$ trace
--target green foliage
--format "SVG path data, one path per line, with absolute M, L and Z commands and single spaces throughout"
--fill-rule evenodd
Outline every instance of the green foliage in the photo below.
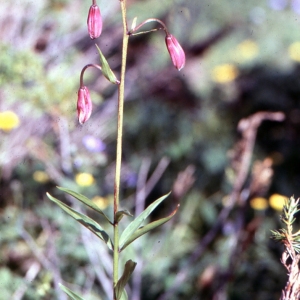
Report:
M 120 210 L 122 211 L 118 211 L 116 214 L 116 221 L 119 222 L 120 222 L 122 218 L 126 215 L 127 216 L 133 217 L 133 216 L 129 211 L 125 210 Z
M 293 223 L 296 221 L 295 214 L 300 211 L 298 207 L 300 199 L 295 200 L 295 198 L 294 197 L 290 197 L 286 202 L 283 208 L 283 212 L 281 216 L 281 221 L 286 225 L 286 229 L 284 228 L 283 228 L 278 231 L 271 230 L 272 234 L 272 238 L 286 245 L 292 245 L 293 248 L 295 252 L 300 253 L 300 230 L 294 233 L 293 230 Z
M 170 220 L 176 213 L 179 206 L 170 214 L 170 215 L 166 217 L 150 223 L 144 226 L 140 227 L 135 231 L 131 233 L 131 234 L 124 243 L 125 244 L 122 244 L 120 251 L 122 251 L 123 250 L 135 240 L 146 233 L 162 225 Z M 131 223 L 133 223 L 139 218 L 137 218 Z
M 150 223 L 141 228 L 140 226 L 145 220 L 160 203 L 168 197 L 171 193 L 168 193 L 155 201 L 150 205 L 134 220 L 125 228 L 120 238 L 118 237 L 120 252 L 123 250 L 135 240 L 146 233 L 170 220 L 175 214 L 179 206 L 169 216 Z M 113 251 L 114 247 L 112 242 L 108 235 L 99 224 L 89 217 L 76 211 L 56 198 L 47 193 L 48 198 L 55 203 L 77 221 L 86 227 L 107 244 L 108 248 Z M 129 259 L 125 264 L 124 272 L 114 288 L 115 298 L 118 300 L 126 300 L 129 299 L 125 290 L 125 286 L 128 282 L 131 275 L 136 267 L 136 263 Z M 111 225 L 113 225 L 102 211 L 90 200 L 84 196 L 71 190 L 59 187 L 59 189 L 74 197 L 98 213 L 104 216 Z M 76 300 L 83 299 L 75 293 L 61 284 L 61 288 L 73 299 Z M 132 216 L 128 211 L 125 210 L 116 212 L 115 220 L 120 221 L 124 215 Z
M 169 213 L 169 208 L 163 205 L 156 209 L 146 225 L 141 224 L 127 240 L 130 245 L 122 254 L 128 259 L 140 255 L 144 263 L 142 299 L 156 299 L 171 287 L 176 274 L 186 263 L 216 220 L 231 187 L 224 175 L 224 169 L 229 163 L 227 154 L 237 138 L 236 129 L 237 121 L 257 110 L 285 110 L 288 117 L 287 126 L 267 124 L 259 131 L 254 160 L 271 156 L 277 166 L 271 192 L 299 195 L 299 171 L 295 167 L 299 161 L 299 73 L 290 55 L 290 45 L 299 39 L 297 15 L 288 3 L 283 11 L 271 10 L 267 1 L 238 2 L 213 0 L 194 1 L 190 0 L 169 1 L 133 1 L 128 13 L 131 20 L 137 15 L 139 20 L 162 15 L 190 57 L 185 68 L 180 74 L 172 74 L 161 32 L 130 39 L 128 88 L 125 109 L 124 151 L 122 177 L 122 205 L 133 211 L 136 183 L 131 177 L 138 177 L 144 158 L 151 160 L 151 173 L 163 155 L 170 157 L 170 164 L 147 199 L 147 204 L 170 189 L 180 172 L 190 164 L 196 166 L 195 184 L 187 194 L 180 198 L 181 213 L 172 220 L 172 231 L 167 224 L 161 232 L 153 231 L 132 244 L 134 238 L 162 220 L 153 221 Z M 45 191 L 57 197 L 55 185 L 69 187 L 63 191 L 72 196 L 71 188 L 85 195 L 77 194 L 73 196 L 90 207 L 89 215 L 99 222 L 111 214 L 112 175 L 114 167 L 115 115 L 115 86 L 109 85 L 103 76 L 95 80 L 92 71 L 87 79 L 93 90 L 94 111 L 90 124 L 78 128 L 75 121 L 76 107 L 76 92 L 79 82 L 78 73 L 83 65 L 91 60 L 91 53 L 98 57 L 93 44 L 84 39 L 86 15 L 89 4 L 78 0 L 43 0 L 31 10 L 31 1 L 21 1 L 17 6 L 18 14 L 13 13 L 1 21 L 0 72 L 1 110 L 14 110 L 20 118 L 22 126 L 10 132 L 0 132 L 1 146 L 0 224 L 1 296 L 8 300 L 22 283 L 26 283 L 27 289 L 24 300 L 45 298 L 58 299 L 53 288 L 53 278 L 45 280 L 42 273 L 30 283 L 25 281 L 26 267 L 36 258 L 19 234 L 21 219 L 41 252 L 49 253 L 47 241 L 54 240 L 62 278 L 72 285 L 90 287 L 90 294 L 106 299 L 102 288 L 94 278 L 93 270 L 88 267 L 90 261 L 82 242 L 80 227 L 55 205 L 44 199 Z M 277 213 L 269 208 L 265 211 L 254 211 L 247 206 L 246 221 L 263 220 L 244 249 L 227 295 L 231 299 L 242 299 L 245 294 L 254 299 L 277 299 L 284 284 L 278 259 L 279 246 L 268 239 L 269 229 L 277 227 Z M 235 208 L 231 217 L 196 263 L 189 270 L 186 281 L 178 287 L 179 292 L 172 299 L 212 299 L 201 283 L 201 274 L 213 264 L 220 271 L 229 264 L 223 259 L 230 255 L 232 240 L 231 230 L 235 227 L 234 218 L 239 212 Z M 115 29 L 118 12 L 109 5 L 101 5 L 106 26 L 100 46 L 107 54 L 113 68 L 120 63 L 116 58 L 119 31 Z M 191 54 L 190 49 L 196 45 L 206 45 L 205 40 L 232 21 L 233 14 L 238 25 L 217 43 L 209 44 L 200 55 Z M 224 83 L 216 82 L 213 76 L 215 67 L 227 63 L 236 66 L 240 75 L 237 80 Z M 91 153 L 81 142 L 85 135 L 93 135 L 106 143 L 105 151 Z M 91 187 L 81 187 L 73 181 L 76 173 L 86 171 L 94 175 L 96 183 Z M 246 40 L 251 40 L 257 51 L 252 57 L 246 59 L 239 45 Z M 131 220 L 124 210 L 119 210 L 117 219 L 126 228 Z M 90 198 L 96 195 L 104 202 L 103 209 L 96 208 Z M 47 182 L 37 181 L 33 175 L 39 170 L 48 176 Z M 37 52 L 35 46 L 41 39 L 46 41 L 46 51 Z M 276 232 L 281 242 L 288 230 Z M 296 236 L 292 236 L 295 251 L 299 250 Z M 222 282 L 222 278 L 214 277 L 215 286 Z M 43 227 L 49 221 L 53 231 L 47 230 Z M 0 8 L 7 12 L 6 2 L 2 1 Z M 288 223 L 297 228 L 298 222 L 291 219 Z M 155 264 L 147 263 L 150 257 Z
M 110 250 L 113 250 L 113 244 L 109 236 L 105 231 L 99 224 L 89 217 L 76 211 L 65 204 L 59 200 L 53 197 L 49 194 L 47 193 L 48 198 L 54 202 L 58 205 L 73 218 L 83 225 L 91 231 L 107 244 L 107 245 Z
M 162 224 L 156 223 L 155 225 L 157 226 L 147 226 L 146 230 L 138 233 L 137 235 L 137 230 L 139 229 L 141 225 L 144 221 L 159 204 L 167 198 L 170 194 L 170 191 L 169 193 L 161 197 L 155 201 L 150 205 L 134 220 L 128 225 L 122 233 L 120 237 L 119 245 L 121 250 L 122 250 L 137 238 L 143 234 L 156 227 Z
M 60 187 L 56 187 L 60 190 L 63 191 L 68 194 L 76 198 L 76 199 L 80 201 L 87 206 L 94 210 L 98 213 L 105 217 L 108 222 L 112 225 L 113 225 L 109 218 L 105 214 L 102 210 L 89 199 L 83 195 L 80 194 L 69 189 L 64 188 Z
M 0 68 L 0 85 L 3 89 L 3 87 L 10 83 L 23 85 L 24 87 L 27 85 L 35 85 L 39 79 L 44 74 L 42 60 L 35 54 L 29 50 L 24 50 L 22 51 L 15 49 L 9 45 L 1 43 L 0 46 L 1 59 Z
M 60 288 L 68 295 L 72 298 L 70 299 L 77 300 L 84 300 L 84 299 L 74 292 L 66 287 L 64 285 L 60 284 Z
M 132 261 L 133 260 L 128 260 L 125 264 L 124 270 L 122 275 L 118 281 L 116 286 L 115 289 L 115 296 L 117 300 L 124 299 L 128 299 L 126 295 L 125 296 L 126 291 L 124 289 L 129 280 L 131 275 L 133 272 L 135 268 L 137 263 Z
M 114 84 L 118 84 L 120 83 L 111 69 L 106 59 L 102 53 L 100 49 L 96 43 L 96 45 L 97 49 L 99 53 L 101 66 L 102 68 L 102 72 L 105 77 L 112 83 Z
M 0 268 L 0 279 L 2 284 L 2 290 L 1 294 L 0 299 L 9 299 L 14 292 L 22 283 L 22 278 L 19 276 L 17 276 L 7 268 L 2 268 L 4 267 Z

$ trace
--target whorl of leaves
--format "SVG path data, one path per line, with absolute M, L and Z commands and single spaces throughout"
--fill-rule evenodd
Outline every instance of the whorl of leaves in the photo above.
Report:
M 272 233 L 272 238 L 283 243 L 284 244 L 291 244 L 296 253 L 300 253 L 300 230 L 299 230 L 295 233 L 293 233 L 293 227 L 292 225 L 295 221 L 295 214 L 299 211 L 298 206 L 300 199 L 299 197 L 296 201 L 295 199 L 296 198 L 292 197 L 286 200 L 283 208 L 283 212 L 281 216 L 281 221 L 286 225 L 286 229 L 284 228 L 280 229 L 277 231 L 271 231 Z

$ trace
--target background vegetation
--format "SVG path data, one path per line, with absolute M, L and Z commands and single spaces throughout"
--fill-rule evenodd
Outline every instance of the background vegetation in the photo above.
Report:
M 296 0 L 243 1 L 193 0 L 128 0 L 128 13 L 131 20 L 137 15 L 139 21 L 152 17 L 161 18 L 186 50 L 187 64 L 179 73 L 171 64 L 164 42 L 164 34 L 160 32 L 130 38 L 126 90 L 121 206 L 135 213 L 155 199 L 172 189 L 172 196 L 156 214 L 161 217 L 167 214 L 180 202 L 181 207 L 174 220 L 128 247 L 127 255 L 139 262 L 128 291 L 132 300 L 195 299 L 246 299 L 278 299 L 286 281 L 286 272 L 279 260 L 283 248 L 270 239 L 270 230 L 280 227 L 279 216 L 284 197 L 300 195 L 299 147 L 300 135 L 300 19 L 300 2 Z M 91 119 L 82 128 L 76 120 L 76 103 L 80 72 L 84 64 L 98 62 L 97 49 L 86 33 L 86 15 L 91 2 L 76 0 L 0 1 L 0 271 L 1 299 L 67 299 L 57 285 L 61 282 L 82 294 L 87 300 L 106 299 L 110 291 L 111 259 L 104 246 L 45 197 L 47 191 L 62 200 L 63 194 L 56 189 L 57 185 L 73 189 L 89 197 L 109 214 L 112 202 L 116 130 L 116 89 L 94 70 L 84 79 L 92 94 L 94 109 Z M 103 33 L 97 42 L 113 69 L 119 72 L 122 31 L 118 1 L 99 1 L 104 21 Z M 257 112 L 284 112 L 285 120 L 270 120 Z M 246 152 L 252 154 L 248 166 L 241 161 Z M 67 197 L 67 202 L 82 210 L 78 203 Z M 255 143 L 254 148 L 247 148 L 247 142 Z M 245 179 L 239 175 L 244 166 Z

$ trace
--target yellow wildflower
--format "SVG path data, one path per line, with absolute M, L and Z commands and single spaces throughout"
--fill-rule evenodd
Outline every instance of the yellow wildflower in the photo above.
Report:
M 94 182 L 94 178 L 92 174 L 86 173 L 80 173 L 76 175 L 75 178 L 76 183 L 80 186 L 85 186 L 83 187 L 91 186 Z
M 295 42 L 290 45 L 288 49 L 288 53 L 291 59 L 295 61 L 300 62 L 300 42 L 298 41 L 299 42 Z
M 15 128 L 19 126 L 20 122 L 19 117 L 12 111 L 3 111 L 5 112 L 0 112 L 0 129 L 1 129 L 8 132 Z
M 111 197 L 107 197 L 95 196 L 92 200 L 99 208 L 103 210 L 107 208 L 111 203 L 112 198 Z
M 266 199 L 262 197 L 256 197 L 250 200 L 250 205 L 253 209 L 258 210 L 264 210 L 268 207 L 268 203 L 267 199 Z
M 227 83 L 233 81 L 238 75 L 238 69 L 232 64 L 224 64 L 217 66 L 213 69 L 212 74 L 212 78 L 215 82 L 222 83 Z
M 49 181 L 49 177 L 47 173 L 43 171 L 35 171 L 33 174 L 33 179 L 37 182 L 41 183 L 45 183 Z
M 282 211 L 283 206 L 287 200 L 288 198 L 288 197 L 278 194 L 273 194 L 269 199 L 269 204 L 273 209 L 278 211 Z
M 259 49 L 257 43 L 252 40 L 248 39 L 246 40 L 244 40 L 244 41 L 237 45 L 235 53 L 236 53 L 236 57 L 238 61 L 243 61 L 252 59 L 256 56 L 257 56 Z

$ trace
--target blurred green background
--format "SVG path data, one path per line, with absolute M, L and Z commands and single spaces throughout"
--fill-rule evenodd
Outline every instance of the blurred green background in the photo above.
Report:
M 161 18 L 185 49 L 187 60 L 185 68 L 179 72 L 173 67 L 166 49 L 163 31 L 130 37 L 126 83 L 126 96 L 124 122 L 121 207 L 135 213 L 172 189 L 172 195 L 154 214 L 153 219 L 168 215 L 178 203 L 182 206 L 173 220 L 130 246 L 122 258 L 123 262 L 131 258 L 139 263 L 128 288 L 129 300 L 194 299 L 278 299 L 286 281 L 286 271 L 280 263 L 281 246 L 270 240 L 270 230 L 280 227 L 279 215 L 284 197 L 300 196 L 300 79 L 300 0 L 231 1 L 209 0 L 128 0 L 128 23 L 137 17 L 137 23 L 152 17 Z M 117 89 L 96 71 L 89 69 L 84 78 L 93 98 L 93 112 L 90 120 L 82 127 L 77 123 L 76 104 L 81 69 L 88 63 L 98 63 L 97 43 L 119 77 L 122 30 L 119 1 L 98 1 L 103 17 L 103 34 L 95 41 L 90 41 L 86 27 L 86 18 L 91 1 L 73 0 L 10 1 L 0 0 L 0 284 L 0 300 L 67 299 L 58 286 L 60 281 L 89 300 L 111 299 L 111 257 L 104 245 L 52 203 L 46 196 L 46 191 L 84 212 L 85 208 L 55 189 L 57 185 L 73 189 L 89 197 L 108 214 L 112 214 L 112 204 L 115 161 Z M 261 111 L 285 113 L 284 122 L 263 122 L 257 132 L 250 173 L 240 192 L 246 194 L 246 204 L 241 207 L 238 202 L 218 227 L 218 217 L 227 205 L 226 199 L 232 191 L 236 173 L 232 153 L 237 155 L 237 143 L 242 139 L 237 129 L 239 121 Z M 105 227 L 105 220 L 86 211 Z M 258 188 L 254 190 L 255 179 L 259 181 Z M 124 227 L 131 219 L 124 217 Z M 267 173 L 265 182 L 259 175 Z

